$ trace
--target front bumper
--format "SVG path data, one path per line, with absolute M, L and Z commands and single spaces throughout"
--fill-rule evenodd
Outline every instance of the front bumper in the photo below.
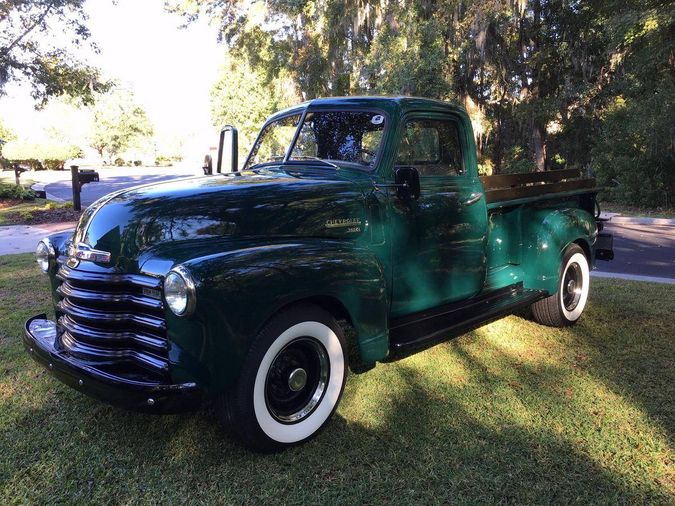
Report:
M 115 406 L 137 411 L 155 413 L 174 413 L 195 410 L 202 400 L 202 392 L 195 383 L 167 384 L 144 382 L 112 375 L 94 367 L 86 362 L 76 359 L 57 349 L 56 344 L 56 326 L 42 313 L 27 320 L 25 324 L 24 345 L 34 360 L 46 367 L 51 374 L 67 385 L 85 394 Z

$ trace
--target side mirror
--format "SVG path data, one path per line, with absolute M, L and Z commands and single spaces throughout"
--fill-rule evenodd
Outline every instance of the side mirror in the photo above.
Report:
M 226 172 L 234 173 L 238 171 L 238 132 L 236 128 L 230 125 L 225 125 L 220 132 L 217 166 L 217 172 L 221 173 L 225 161 Z M 224 160 L 225 156 L 228 158 Z
M 397 197 L 401 200 L 405 201 L 418 199 L 420 195 L 420 184 L 419 173 L 415 167 L 401 167 L 396 169 L 395 170 L 395 183 L 397 190 Z

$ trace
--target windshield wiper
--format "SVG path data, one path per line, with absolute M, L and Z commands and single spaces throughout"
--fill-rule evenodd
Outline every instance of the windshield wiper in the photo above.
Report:
M 304 155 L 302 156 L 298 156 L 293 158 L 293 160 L 308 160 L 317 161 L 336 169 L 340 168 L 335 164 L 326 160 L 322 159 L 318 157 Z

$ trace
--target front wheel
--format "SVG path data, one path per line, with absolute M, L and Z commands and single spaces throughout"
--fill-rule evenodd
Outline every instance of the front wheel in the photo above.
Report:
M 228 418 L 228 424 L 246 445 L 258 451 L 267 452 L 279 451 L 311 439 L 323 428 L 336 409 L 343 391 L 348 369 L 345 341 L 341 328 L 330 314 L 318 307 L 311 305 L 301 305 L 277 314 L 255 339 L 247 356 L 239 380 L 226 399 L 225 413 Z
M 536 322 L 549 326 L 560 327 L 572 325 L 579 319 L 585 307 L 588 298 L 590 279 L 590 271 L 588 261 L 581 247 L 576 244 L 572 244 L 566 250 L 561 265 L 561 271 L 558 289 L 553 295 L 532 304 L 532 314 Z

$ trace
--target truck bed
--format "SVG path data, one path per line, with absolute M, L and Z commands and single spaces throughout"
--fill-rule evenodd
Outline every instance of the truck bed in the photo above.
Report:
M 580 170 L 576 169 L 566 169 L 531 173 L 485 176 L 480 177 L 485 193 L 486 201 L 490 209 L 551 198 L 555 198 L 584 193 L 597 193 L 599 189 L 594 178 L 584 178 Z

